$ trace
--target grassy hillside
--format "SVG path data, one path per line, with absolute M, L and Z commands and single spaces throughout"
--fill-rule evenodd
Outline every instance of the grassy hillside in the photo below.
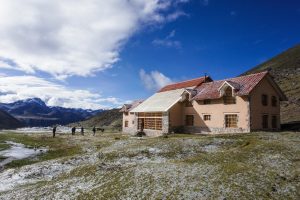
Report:
M 249 74 L 262 71 L 270 70 L 270 73 L 283 91 L 289 99 L 287 102 L 283 102 L 281 106 L 281 118 L 283 123 L 289 123 L 295 121 L 300 121 L 300 43 L 294 47 L 289 49 L 282 53 L 269 60 L 246 72 L 245 74 Z
M 18 128 L 23 126 L 23 124 L 18 120 L 12 116 L 7 113 L 7 112 L 0 110 L 0 129 L 13 129 Z
M 116 130 L 120 130 L 122 126 L 122 113 L 119 112 L 120 109 L 110 109 L 112 110 L 107 110 L 100 113 L 84 121 L 77 123 L 69 124 L 72 126 L 82 125 L 87 128 L 89 127 L 93 127 L 94 126 L 103 128 L 108 129 Z

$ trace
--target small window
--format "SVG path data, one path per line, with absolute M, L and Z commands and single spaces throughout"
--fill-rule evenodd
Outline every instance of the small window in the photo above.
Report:
M 211 104 L 211 100 L 209 99 L 205 99 L 203 102 L 204 106 L 205 105 Z
M 276 96 L 272 96 L 272 107 L 277 107 L 277 97 Z
M 125 116 L 128 116 L 128 112 L 124 112 Z
M 194 115 L 186 115 L 186 126 L 194 126 Z
M 130 112 L 130 115 L 134 115 L 134 113 L 132 112 Z
M 125 123 L 125 127 L 128 127 L 128 121 L 126 119 Z
M 277 129 L 277 116 L 272 116 L 272 127 L 273 129 Z
M 238 118 L 236 114 L 227 114 L 229 115 L 225 115 L 225 127 L 228 128 L 237 128 L 237 120 L 238 122 L 237 118 Z
M 262 96 L 262 105 L 267 106 L 268 104 L 268 96 L 264 94 Z
M 193 107 L 192 102 L 187 100 L 185 102 L 185 107 Z
M 268 129 L 268 115 L 263 115 L 262 118 L 262 125 L 263 129 Z
M 233 96 L 232 89 L 228 87 L 225 92 L 224 96 L 223 97 L 224 104 L 236 104 L 236 98 Z
M 211 119 L 211 115 L 205 115 L 203 116 L 204 120 L 205 121 L 210 121 Z
M 132 120 L 132 124 L 134 124 L 134 120 Z

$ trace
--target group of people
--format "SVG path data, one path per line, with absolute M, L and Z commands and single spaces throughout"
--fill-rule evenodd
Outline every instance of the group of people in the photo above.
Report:
M 57 129 L 57 126 L 54 126 L 52 130 L 53 135 L 53 139 L 55 137 Z M 72 135 L 75 135 L 76 129 L 76 127 L 72 127 L 71 130 Z M 94 126 L 92 130 L 93 134 L 94 137 L 95 135 L 97 130 L 95 126 Z M 83 134 L 84 136 L 84 128 L 82 125 L 80 129 L 81 131 L 80 130 L 82 136 Z M 102 133 L 104 130 L 105 129 L 101 129 Z

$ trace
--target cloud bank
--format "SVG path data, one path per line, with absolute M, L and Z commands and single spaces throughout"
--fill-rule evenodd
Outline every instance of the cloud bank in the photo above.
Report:
M 152 71 L 148 73 L 144 72 L 146 71 L 142 69 L 140 71 L 140 78 L 142 81 L 142 82 L 146 89 L 150 90 L 151 91 L 158 90 L 168 84 L 172 83 L 172 80 L 160 72 L 158 71 Z
M 104 70 L 111 67 L 113 63 L 119 60 L 119 52 L 126 40 L 142 27 L 146 25 L 166 22 L 174 20 L 185 14 L 178 11 L 172 13 L 168 10 L 174 6 L 176 1 L 168 0 L 111 0 L 107 1 L 87 0 L 80 0 L 76 1 L 66 0 L 56 0 L 46 1 L 28 0 L 24 1 L 18 0 L 0 0 L 0 68 L 11 68 L 29 73 L 34 73 L 37 71 L 42 71 L 62 79 L 72 75 L 85 76 L 92 75 L 94 72 Z
M 0 74 L 0 102 L 5 103 L 16 102 L 14 101 L 35 97 L 41 98 L 49 106 L 59 106 L 69 108 L 98 109 L 103 108 L 118 107 L 124 103 L 118 99 L 113 97 L 104 98 L 98 93 L 93 93 L 87 90 L 75 90 L 53 82 L 48 81 L 44 79 L 33 76 L 7 76 L 4 74 Z

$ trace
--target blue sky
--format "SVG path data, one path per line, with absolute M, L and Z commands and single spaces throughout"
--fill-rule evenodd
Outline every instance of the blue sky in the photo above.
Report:
M 202 76 L 206 73 L 216 80 L 236 76 L 281 52 L 299 43 L 300 39 L 300 1 L 294 0 L 266 0 L 262 1 L 254 0 L 167 0 L 131 1 L 113 0 L 109 3 L 97 3 L 87 0 L 85 4 L 71 5 L 65 0 L 38 4 L 34 1 L 28 0 L 26 6 L 17 4 L 16 0 L 8 0 L 0 6 L 0 26 L 0 35 L 4 42 L 0 47 L 0 101 L 8 102 L 31 97 L 41 97 L 49 105 L 89 108 L 116 107 L 125 102 L 136 99 L 146 98 L 160 87 L 169 83 Z M 23 18 L 18 17 L 15 13 L 16 8 Z

